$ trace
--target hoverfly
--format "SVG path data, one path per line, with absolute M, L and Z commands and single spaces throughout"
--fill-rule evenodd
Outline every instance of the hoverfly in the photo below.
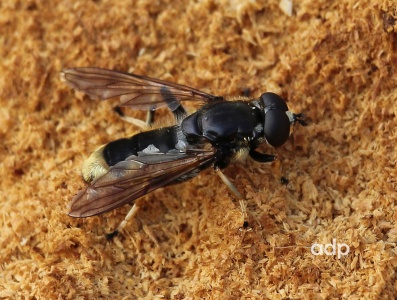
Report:
M 222 97 L 209 94 L 190 87 L 157 79 L 122 72 L 90 67 L 64 70 L 61 74 L 62 80 L 71 87 L 88 95 L 93 99 L 100 100 L 119 98 L 119 105 L 136 109 L 148 110 L 149 119 L 153 120 L 155 110 L 166 105 L 175 117 L 175 125 L 142 132 L 129 137 L 116 140 L 100 147 L 84 162 L 82 173 L 84 179 L 89 185 L 75 196 L 70 205 L 69 217 L 88 217 L 101 214 L 131 202 L 161 187 L 185 181 L 197 175 L 200 171 L 212 166 L 230 189 L 240 200 L 240 204 L 244 207 L 241 194 L 221 171 L 233 160 L 249 156 L 259 162 L 271 162 L 275 160 L 275 156 L 259 152 L 255 150 L 261 143 L 266 142 L 274 147 L 282 146 L 289 138 L 291 126 L 296 122 L 306 126 L 303 114 L 295 114 L 289 110 L 284 100 L 276 94 L 269 92 L 264 93 L 257 99 L 242 97 L 233 101 L 227 101 Z M 198 101 L 205 104 L 189 116 L 181 103 L 185 101 Z M 139 210 L 135 203 L 130 212 L 113 234 L 117 234 L 131 217 Z M 140 120 L 132 119 L 133 123 L 138 124 Z

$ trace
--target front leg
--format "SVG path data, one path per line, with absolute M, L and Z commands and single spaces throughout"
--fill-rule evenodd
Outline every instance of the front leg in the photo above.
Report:
M 249 154 L 252 159 L 258 162 L 263 163 L 272 162 L 276 160 L 277 158 L 276 156 L 268 154 L 258 152 L 254 150 L 250 150 Z

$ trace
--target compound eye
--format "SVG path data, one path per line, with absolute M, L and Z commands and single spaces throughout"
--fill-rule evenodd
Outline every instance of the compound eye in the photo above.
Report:
M 268 111 L 265 115 L 265 122 L 264 131 L 265 137 L 269 144 L 274 147 L 278 147 L 284 144 L 287 140 L 290 134 L 290 121 L 285 111 L 274 109 Z
M 288 107 L 283 99 L 278 95 L 274 93 L 270 92 L 266 92 L 261 95 L 261 100 L 264 105 L 265 109 L 265 111 L 275 109 L 286 111 L 288 111 Z

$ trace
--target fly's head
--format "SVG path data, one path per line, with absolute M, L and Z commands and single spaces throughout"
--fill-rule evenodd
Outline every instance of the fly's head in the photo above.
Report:
M 264 112 L 264 135 L 267 141 L 270 145 L 274 147 L 278 147 L 284 144 L 287 140 L 291 132 L 291 127 L 297 122 L 304 126 L 307 125 L 304 119 L 304 115 L 300 113 L 301 114 L 296 114 L 290 111 L 286 103 L 279 95 L 270 92 L 266 92 L 261 95 L 259 99 L 260 106 L 261 106 Z

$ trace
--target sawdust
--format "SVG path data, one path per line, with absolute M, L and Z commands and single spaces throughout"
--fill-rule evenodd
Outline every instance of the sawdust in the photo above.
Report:
M 396 4 L 391 1 L 301 1 L 294 4 L 291 18 L 282 12 L 277 1 L 240 2 L 236 1 L 144 1 L 121 2 L 107 1 L 25 1 L 3 0 L 0 4 L 0 136 L 2 143 L 0 149 L 0 224 L 0 299 L 200 299 L 341 299 L 393 299 L 396 294 L 396 244 L 397 240 L 396 145 L 397 55 Z M 81 163 L 97 146 L 137 132 L 137 128 L 120 120 L 112 111 L 115 101 L 96 102 L 72 91 L 58 80 L 61 69 L 78 66 L 95 66 L 137 73 L 185 84 L 215 94 L 237 96 L 248 87 L 256 98 L 262 91 L 273 91 L 288 99 L 289 108 L 297 112 L 303 111 L 310 119 L 310 127 L 296 127 L 289 142 L 279 149 L 261 149 L 279 156 L 279 163 L 265 166 L 252 161 L 230 166 L 225 172 L 247 199 L 248 210 L 257 221 L 250 222 L 251 230 L 240 230 L 242 219 L 239 205 L 211 169 L 189 182 L 156 191 L 139 200 L 142 206 L 137 218 L 129 224 L 123 234 L 108 242 L 105 237 L 124 217 L 130 207 L 126 206 L 97 217 L 76 220 L 67 216 L 67 205 L 75 193 L 84 186 L 80 176 Z M 333 243 L 349 245 L 350 252 L 338 259 L 337 255 L 312 255 L 311 246 Z M 144 119 L 145 113 L 138 111 L 130 114 Z M 282 175 L 290 181 L 285 186 L 279 182 Z M 161 111 L 158 119 L 167 118 L 166 111 Z

